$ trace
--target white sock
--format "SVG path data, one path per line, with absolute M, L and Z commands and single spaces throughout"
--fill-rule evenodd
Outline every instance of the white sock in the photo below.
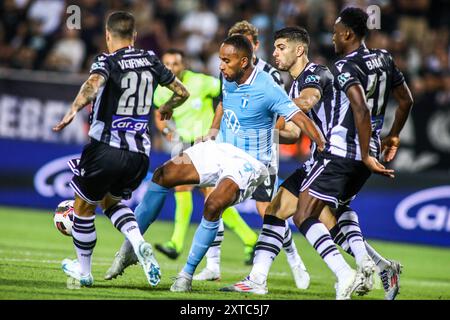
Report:
M 73 241 L 77 255 L 77 258 L 80 264 L 81 268 L 81 275 L 84 276 L 91 274 L 91 261 L 93 250 L 95 246 L 97 238 L 96 237 L 95 225 L 94 224 L 95 216 L 89 217 L 80 217 L 74 211 L 73 218 L 73 222 L 72 233 Z
M 137 252 L 141 242 L 145 241 L 141 234 L 133 212 L 129 207 L 121 203 L 119 203 L 114 206 L 104 211 L 104 213 L 111 221 L 116 229 L 117 229 L 124 234 L 126 238 L 132 246 L 135 252 Z
M 258 239 L 256 246 L 252 269 L 250 273 L 250 279 L 255 282 L 261 284 L 267 281 L 268 274 L 271 266 L 274 260 L 282 248 L 284 236 L 286 232 L 285 221 L 274 216 L 266 215 L 264 217 L 263 227 Z
M 340 215 L 338 220 L 338 224 L 340 229 L 344 235 L 355 257 L 356 263 L 360 265 L 364 256 L 368 254 L 361 231 L 357 215 L 354 211 L 348 210 Z
M 366 247 L 367 251 L 369 255 L 380 270 L 381 271 L 385 270 L 391 264 L 388 260 L 383 257 L 371 246 L 364 239 L 364 243 Z
M 330 234 L 325 225 L 315 218 L 307 218 L 302 224 L 299 229 L 300 231 L 319 254 L 338 279 L 346 275 L 352 270 L 338 250 L 332 239 Z
M 214 272 L 220 273 L 220 266 L 221 248 L 221 244 L 224 238 L 224 226 L 222 218 L 220 220 L 219 228 L 217 232 L 216 236 L 213 242 L 206 253 L 207 262 L 206 263 L 206 268 Z

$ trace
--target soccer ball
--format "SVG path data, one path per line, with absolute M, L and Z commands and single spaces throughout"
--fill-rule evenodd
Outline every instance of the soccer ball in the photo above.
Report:
M 53 218 L 55 226 L 62 234 L 68 236 L 72 236 L 73 216 L 73 210 L 74 200 L 66 200 L 59 203 L 54 213 L 54 218 Z

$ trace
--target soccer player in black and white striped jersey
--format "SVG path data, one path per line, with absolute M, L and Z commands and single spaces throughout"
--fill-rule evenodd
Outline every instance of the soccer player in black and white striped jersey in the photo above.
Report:
M 330 238 L 330 233 L 322 227 L 318 218 L 325 205 L 335 209 L 341 231 L 349 240 L 349 244 L 358 265 L 358 272 L 367 277 L 374 271 L 373 264 L 368 258 L 368 251 L 361 233 L 356 213 L 349 206 L 350 201 L 354 198 L 372 173 L 394 178 L 394 171 L 386 168 L 378 160 L 383 152 L 385 161 L 392 161 L 399 144 L 399 134 L 405 123 L 413 103 L 410 91 L 401 73 L 396 67 L 391 55 L 386 50 L 367 49 L 363 41 L 368 32 L 367 23 L 368 16 L 362 9 L 349 7 L 341 12 L 335 23 L 333 38 L 336 53 L 344 57 L 336 62 L 332 70 L 334 77 L 335 101 L 332 112 L 331 125 L 327 135 L 327 146 L 323 153 L 319 154 L 310 172 L 302 184 L 298 207 L 294 217 L 294 222 L 312 245 L 318 248 L 320 239 Z M 385 108 L 391 89 L 399 105 L 389 134 L 380 144 L 380 132 L 383 124 Z M 394 298 L 398 291 L 398 286 L 393 286 L 392 291 L 388 287 L 386 298 Z M 342 298 L 350 298 L 354 286 L 347 292 L 343 293 Z M 392 277 L 393 282 L 399 279 Z
M 310 41 L 308 33 L 304 28 L 296 27 L 288 27 L 275 32 L 274 57 L 279 70 L 288 71 L 294 80 L 289 95 L 296 103 L 315 123 L 325 136 L 326 135 L 331 117 L 331 110 L 334 97 L 333 84 L 333 76 L 327 67 L 313 63 L 308 58 L 308 52 Z M 316 147 L 312 143 L 311 150 L 311 158 L 299 169 L 283 182 L 278 192 L 265 213 L 263 227 L 258 240 L 253 267 L 248 277 L 234 285 L 221 289 L 225 291 L 252 292 L 258 294 L 267 294 L 267 277 L 273 261 L 280 251 L 283 245 L 284 226 L 287 219 L 294 214 L 297 206 L 300 187 L 302 182 L 311 168 L 316 156 Z M 315 247 L 321 256 L 338 276 L 342 274 L 354 276 L 354 272 L 339 253 L 330 236 L 326 238 L 321 236 L 320 241 Z M 337 297 L 341 296 L 340 291 L 346 291 L 341 284 L 337 289 Z M 354 285 L 352 279 L 349 285 Z M 325 225 L 320 226 L 326 230 Z
M 277 67 L 281 70 L 289 71 L 294 80 L 289 95 L 297 104 L 316 124 L 326 137 L 331 119 L 332 104 L 334 99 L 333 76 L 328 68 L 309 61 L 295 51 L 297 45 L 307 47 L 309 42 L 307 31 L 299 27 L 288 27 L 276 32 L 275 37 L 275 55 Z M 285 220 L 293 215 L 296 211 L 301 184 L 314 164 L 316 155 L 315 144 L 311 145 L 311 156 L 300 169 L 298 169 L 284 181 L 266 213 L 262 232 L 259 238 L 252 270 L 247 280 L 242 280 L 239 286 L 228 287 L 240 292 L 242 288 L 247 288 L 246 292 L 258 291 L 258 287 L 264 287 L 272 263 L 282 247 L 282 242 L 278 241 L 283 235 L 282 226 Z M 329 229 L 333 240 L 351 255 L 355 256 L 350 247 L 349 242 L 354 241 L 358 233 L 354 233 L 355 226 L 358 222 L 353 213 L 344 213 L 338 224 L 329 207 L 325 207 L 321 213 L 319 218 Z M 381 270 L 386 270 L 389 262 L 376 252 L 369 244 L 365 242 L 369 256 L 380 265 Z M 357 289 L 357 293 L 365 293 L 369 288 L 363 287 L 365 279 L 359 279 L 361 286 Z M 324 253 L 327 246 L 319 247 L 323 257 L 333 252 Z M 348 239 L 339 227 L 348 232 Z M 381 276 L 383 283 L 385 277 Z
M 150 285 L 155 286 L 160 282 L 160 270 L 150 244 L 144 241 L 132 210 L 122 203 L 120 199 L 128 199 L 147 174 L 149 162 L 150 142 L 148 127 L 154 90 L 158 84 L 166 86 L 175 93 L 170 100 L 159 109 L 163 118 L 169 119 L 174 109 L 188 98 L 189 94 L 183 85 L 159 60 L 153 52 L 136 49 L 133 46 L 136 35 L 134 17 L 128 12 L 114 12 L 107 19 L 105 35 L 109 54 L 102 54 L 97 57 L 92 65 L 89 78 L 82 86 L 70 109 L 53 130 L 60 131 L 72 122 L 78 111 L 93 102 L 93 108 L 90 120 L 89 143 L 85 146 L 81 158 L 69 163 L 74 175 L 70 184 L 75 191 L 73 241 L 78 260 L 63 260 L 63 269 L 66 274 L 80 281 L 81 286 L 90 286 L 94 283 L 91 271 L 91 258 L 96 242 L 96 235 L 94 222 L 96 206 L 100 205 L 105 214 L 119 231 L 123 233 L 132 244 Z

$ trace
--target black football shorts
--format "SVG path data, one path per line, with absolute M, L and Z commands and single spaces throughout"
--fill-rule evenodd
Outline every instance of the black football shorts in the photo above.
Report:
M 69 165 L 74 175 L 70 183 L 76 194 L 90 204 L 98 204 L 108 193 L 114 198 L 118 200 L 131 198 L 132 193 L 140 184 L 145 177 L 149 166 L 149 158 L 144 154 L 139 153 L 112 147 L 107 144 L 91 139 L 91 142 L 87 144 L 84 148 L 80 159 L 76 159 L 69 161 Z
M 322 200 L 328 204 L 331 208 L 337 208 L 343 205 L 348 205 L 356 196 L 372 173 L 369 170 L 362 161 L 344 158 L 330 154 L 325 154 L 321 153 L 318 157 L 313 166 L 304 180 L 301 187 L 300 192 L 304 192 L 307 188 L 310 195 Z
M 284 180 L 280 187 L 283 187 L 295 196 L 298 197 L 300 192 L 301 185 L 307 174 L 304 168 L 300 168 L 293 172 L 286 180 Z
M 276 191 L 278 182 L 278 178 L 276 174 L 272 174 L 274 175 L 269 175 L 255 190 L 251 197 L 251 199 L 253 199 L 259 202 L 270 202 L 273 198 Z

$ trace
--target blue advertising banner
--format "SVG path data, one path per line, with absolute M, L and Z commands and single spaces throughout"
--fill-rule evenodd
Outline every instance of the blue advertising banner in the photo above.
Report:
M 450 246 L 450 186 L 446 176 L 437 176 L 422 174 L 419 179 L 411 174 L 398 174 L 394 181 L 373 176 L 351 205 L 358 214 L 364 235 L 368 238 L 443 246 Z M 0 205 L 19 206 L 47 209 L 50 213 L 60 201 L 73 198 L 73 191 L 68 185 L 72 175 L 66 161 L 80 156 L 83 146 L 77 145 L 8 139 L 0 139 L 0 149 L 5 156 L 0 157 Z M 260 228 L 262 224 L 253 200 L 248 200 L 236 206 L 251 227 Z M 168 198 L 159 219 L 173 220 L 175 205 L 172 193 Z M 194 192 L 194 211 L 191 219 L 195 222 L 200 222 L 203 202 L 200 192 Z M 145 182 L 134 193 L 132 198 L 126 203 L 134 208 L 145 193 L 148 179 L 152 176 L 150 172 Z M 152 171 L 169 159 L 169 154 L 152 152 L 150 170 Z M 298 164 L 294 162 L 280 162 L 280 175 L 284 179 Z

